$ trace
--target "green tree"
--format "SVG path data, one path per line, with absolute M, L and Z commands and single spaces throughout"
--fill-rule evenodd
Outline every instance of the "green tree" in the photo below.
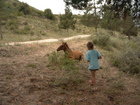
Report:
M 86 26 L 91 27 L 95 27 L 95 29 L 97 29 L 100 19 L 101 18 L 97 15 L 84 13 L 84 14 L 81 19 L 81 23 Z
M 100 12 L 99 12 L 96 10 L 100 7 L 96 4 L 98 3 L 94 0 L 93 5 L 91 2 L 86 8 L 85 7 L 86 11 L 82 17 L 81 19 L 81 23 L 82 23 L 87 26 L 90 27 L 94 27 L 95 28 L 96 36 L 97 34 L 97 30 L 100 20 Z
M 139 22 L 140 17 L 140 13 L 139 2 L 140 4 L 139 0 L 98 0 L 98 4 L 106 4 L 108 5 L 110 10 L 114 11 L 115 15 L 116 16 L 120 17 L 124 19 L 128 18 L 126 17 L 129 16 L 131 15 L 135 24 L 135 25 L 140 26 L 140 20 Z M 93 1 L 91 0 L 65 0 L 63 1 L 67 4 L 65 5 L 70 5 L 75 8 L 78 9 L 85 9 L 88 5 L 89 4 Z
M 129 16 L 127 16 L 127 18 L 125 20 L 121 18 L 117 15 L 116 14 L 115 12 L 109 9 L 108 10 L 109 6 L 108 5 L 104 5 L 102 8 L 102 14 L 103 12 L 102 17 L 103 17 L 100 23 L 100 25 L 101 27 L 109 30 L 122 32 L 124 34 L 128 36 L 128 39 L 130 39 L 130 36 L 137 36 L 138 32 L 138 28 L 133 26 L 135 25 L 134 24 L 132 18 Z
M 54 19 L 54 16 L 51 10 L 52 9 L 45 9 L 44 12 L 44 16 L 49 19 L 52 20 Z
M 3 15 L 4 13 L 3 9 L 4 11 L 4 0 L 0 0 L 0 35 L 1 39 L 3 39 L 2 32 L 2 20 L 4 19 Z
M 69 8 L 70 7 L 66 7 L 65 12 L 65 14 L 64 15 L 60 15 L 60 21 L 59 28 L 63 29 L 67 29 L 68 32 L 68 29 L 75 29 L 75 27 L 76 21 L 72 13 Z
M 9 18 L 14 17 L 12 14 L 13 14 L 13 9 L 10 5 L 6 3 L 8 1 L 6 0 L 0 0 L 0 39 L 3 39 L 2 30 L 3 23 Z
M 19 12 L 21 12 L 25 15 L 29 15 L 31 13 L 30 6 L 26 3 L 21 2 L 18 8 Z

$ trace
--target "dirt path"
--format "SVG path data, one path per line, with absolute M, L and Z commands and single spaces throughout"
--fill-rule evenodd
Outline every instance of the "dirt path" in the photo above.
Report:
M 139 79 L 133 76 L 121 72 L 116 68 L 111 66 L 105 59 L 106 57 L 104 56 L 102 60 L 100 60 L 101 66 L 104 68 L 97 72 L 97 84 L 99 88 L 99 92 L 91 92 L 91 88 L 87 81 L 90 79 L 90 74 L 87 69 L 88 64 L 81 62 L 77 63 L 78 69 L 78 73 L 72 74 L 75 79 L 66 77 L 69 71 L 63 71 L 53 65 L 48 64 L 49 60 L 48 58 L 51 53 L 57 50 L 55 49 L 62 43 L 58 41 L 54 42 L 50 42 L 37 44 L 30 44 L 11 46 L 5 46 L 0 48 L 0 105 L 139 105 L 140 94 L 140 86 Z M 88 39 L 76 39 L 67 41 L 69 46 L 73 50 L 81 50 L 85 54 L 87 50 L 85 46 L 88 40 Z M 100 50 L 101 54 L 105 55 L 107 52 Z M 59 52 L 62 53 L 64 52 Z
M 38 43 L 42 43 L 53 42 L 57 42 L 61 40 L 66 41 L 79 38 L 84 38 L 92 36 L 90 35 L 80 35 L 71 37 L 66 38 L 54 39 L 49 39 L 39 40 L 33 41 L 19 42 L 14 42 L 4 44 L 6 45 L 16 45 L 19 44 L 17 45 L 22 44 L 27 44 Z

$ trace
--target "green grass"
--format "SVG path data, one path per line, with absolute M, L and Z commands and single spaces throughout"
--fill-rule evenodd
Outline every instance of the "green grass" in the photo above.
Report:
M 68 84 L 74 85 L 76 86 L 81 83 L 84 82 L 83 78 L 80 78 L 82 77 L 78 75 L 80 75 L 78 69 L 79 71 L 80 65 L 81 64 L 77 61 L 69 59 L 67 55 L 63 55 L 56 52 L 53 52 L 49 55 L 47 55 L 48 57 L 49 62 L 47 66 L 48 67 L 52 70 L 52 66 L 53 68 L 53 70 L 58 70 L 59 72 L 59 74 L 56 80 L 51 83 L 51 85 L 61 86 L 62 89 L 67 89 L 69 88 Z
M 31 64 L 27 64 L 27 67 L 36 68 L 37 68 L 37 65 L 33 63 L 29 63 Z
M 134 75 L 138 75 L 139 77 L 140 73 L 140 46 L 139 48 L 140 43 L 139 40 L 131 40 L 125 39 L 127 40 L 116 39 L 119 44 L 119 46 L 118 47 L 113 49 L 112 51 L 108 52 L 108 56 L 110 63 L 114 66 L 120 68 L 118 69 L 124 72 L 129 73 Z
M 32 16 L 18 16 L 18 17 L 14 19 L 10 19 L 7 21 L 6 22 L 3 27 L 3 40 L 1 40 L 1 43 L 12 42 L 28 41 L 37 40 L 52 38 L 60 38 L 73 36 L 77 35 L 86 34 L 91 34 L 89 33 L 93 32 L 93 28 L 86 28 L 85 26 L 78 24 L 77 23 L 75 31 L 70 29 L 67 33 L 67 30 L 61 29 L 58 28 L 59 21 L 58 20 L 58 19 L 53 21 L 51 20 L 46 19 Z
M 106 30 L 102 30 L 100 29 L 98 33 L 98 36 L 92 36 L 91 38 L 95 46 L 98 46 L 101 51 L 102 55 L 110 62 L 110 64 L 118 68 L 122 71 L 128 73 L 135 75 L 140 76 L 140 45 L 139 36 L 137 37 L 133 37 L 133 39 L 129 40 L 128 39 L 126 36 L 121 35 L 117 33 L 116 33 L 113 35 L 112 35 Z

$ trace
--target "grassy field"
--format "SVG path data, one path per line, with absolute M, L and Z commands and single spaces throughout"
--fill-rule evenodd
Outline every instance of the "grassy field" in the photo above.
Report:
M 89 71 L 87 70 L 88 64 L 83 62 L 75 61 L 65 58 L 64 53 L 62 52 L 56 52 L 57 47 L 62 43 L 60 42 L 51 42 L 53 43 L 33 44 L 24 45 L 8 46 L 4 46 L 0 47 L 0 104 L 5 105 L 36 105 L 34 104 L 43 105 L 102 105 L 139 105 L 140 91 L 140 86 L 139 81 L 140 81 L 138 77 L 121 71 L 117 68 L 113 66 L 108 62 L 110 50 L 109 51 L 97 46 L 94 47 L 99 50 L 103 57 L 100 62 L 102 68 L 98 71 L 96 76 L 97 80 L 98 91 L 93 93 L 92 88 L 88 82 L 91 78 Z M 87 41 L 92 41 L 91 38 L 86 39 L 79 39 L 68 41 L 67 42 L 69 46 L 72 50 L 78 50 L 82 51 L 85 56 L 86 50 L 87 52 L 86 45 Z

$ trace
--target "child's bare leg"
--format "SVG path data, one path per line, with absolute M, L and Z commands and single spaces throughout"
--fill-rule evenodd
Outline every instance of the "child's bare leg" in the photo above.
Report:
M 92 82 L 92 83 L 94 87 L 95 89 L 96 87 L 96 80 L 95 75 L 96 71 L 95 70 L 91 70 Z

